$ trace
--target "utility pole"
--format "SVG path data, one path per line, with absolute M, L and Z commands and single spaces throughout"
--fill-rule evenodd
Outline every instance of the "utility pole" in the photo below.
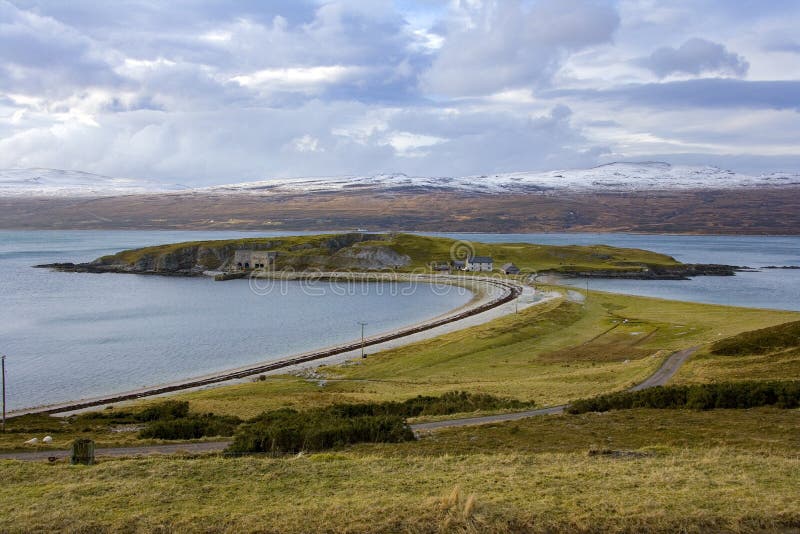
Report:
M 2 379 L 2 432 L 5 432 L 6 420 L 6 401 L 5 378 L 5 362 L 6 356 L 2 355 L 0 358 L 0 363 Z
M 364 330 L 365 326 L 369 323 L 360 321 L 357 323 L 361 325 L 361 355 L 362 359 L 366 357 L 365 354 L 365 345 Z

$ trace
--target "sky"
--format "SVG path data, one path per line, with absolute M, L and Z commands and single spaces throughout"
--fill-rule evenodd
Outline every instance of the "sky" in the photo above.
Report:
M 202 185 L 305 176 L 332 176 L 401 172 L 414 175 L 443 176 L 579 168 L 616 161 L 665 161 L 675 164 L 714 165 L 748 173 L 800 171 L 800 0 L 275 0 L 267 1 L 159 0 L 0 0 L 0 168 L 48 167 L 190 185 Z

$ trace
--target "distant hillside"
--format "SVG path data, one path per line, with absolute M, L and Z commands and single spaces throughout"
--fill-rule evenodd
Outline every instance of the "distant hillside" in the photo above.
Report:
M 0 197 L 82 197 L 113 196 L 174 191 L 186 189 L 178 186 L 168 186 L 151 181 L 122 178 L 115 178 L 86 172 L 43 168 L 33 168 L 29 169 L 0 169 Z
M 796 174 L 745 175 L 712 167 L 685 167 L 656 163 L 618 163 L 589 169 L 541 173 L 517 173 L 467 177 L 411 177 L 397 174 L 362 177 L 267 181 L 190 190 L 79 173 L 53 170 L 0 171 L 0 229 L 253 229 L 323 231 L 365 228 L 376 231 L 519 232 L 619 232 L 735 234 L 800 234 L 800 177 Z
M 377 193 L 398 192 L 445 191 L 489 195 L 519 193 L 578 192 L 622 192 L 668 190 L 704 190 L 800 186 L 800 173 L 743 174 L 713 166 L 698 166 L 672 165 L 661 162 L 618 162 L 585 169 L 572 169 L 543 172 L 519 172 L 455 177 L 451 176 L 410 176 L 400 173 L 354 176 L 287 179 L 275 178 L 263 181 L 239 183 L 193 189 L 149 181 L 108 177 L 84 172 L 53 169 L 14 169 L 0 170 L 0 196 L 108 196 L 159 192 L 190 191 L 196 194 L 213 194 L 288 195 L 301 193 L 344 193 L 356 191 Z
M 480 194 L 537 193 L 576 191 L 618 191 L 738 189 L 742 188 L 800 186 L 800 173 L 775 173 L 750 175 L 710 166 L 675 166 L 661 162 L 617 162 L 586 169 L 573 169 L 543 172 L 518 172 L 458 177 L 444 176 L 410 176 L 403 174 L 383 174 L 364 176 L 272 180 L 211 187 L 201 191 L 225 194 L 245 193 L 262 195 L 269 194 L 344 192 L 357 189 L 376 192 L 431 191 L 453 191 Z

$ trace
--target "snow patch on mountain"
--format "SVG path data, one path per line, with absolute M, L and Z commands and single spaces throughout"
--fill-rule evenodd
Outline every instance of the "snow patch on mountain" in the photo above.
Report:
M 211 187 L 204 190 L 219 193 L 252 193 L 256 194 L 351 191 L 364 190 L 406 190 L 415 189 L 438 190 L 459 190 L 467 192 L 492 194 L 526 192 L 571 191 L 625 191 L 722 189 L 800 185 L 800 174 L 778 173 L 755 175 L 744 174 L 711 166 L 682 166 L 659 162 L 623 163 L 608 164 L 586 169 L 539 172 L 522 172 L 456 177 L 436 177 L 410 176 L 403 174 L 379 174 L 371 176 L 270 180 Z
M 41 168 L 31 169 L 0 169 L 0 196 L 94 197 L 101 196 L 114 196 L 160 192 L 175 191 L 182 189 L 177 186 L 168 186 L 154 182 L 122 178 L 117 178 L 77 171 Z
M 800 186 L 800 173 L 776 173 L 749 175 L 711 166 L 694 166 L 672 165 L 661 162 L 618 162 L 590 168 L 543 172 L 521 172 L 455 177 L 410 176 L 398 173 L 367 176 L 355 176 L 265 180 L 193 189 L 147 181 L 109 177 L 77 171 L 68 171 L 52 169 L 20 169 L 0 170 L 0 196 L 61 196 L 82 197 L 115 196 L 136 194 L 180 192 L 203 194 L 242 194 L 265 195 L 361 191 L 387 192 L 448 190 L 479 194 L 525 193 L 542 192 L 613 192 L 671 190 L 700 190 Z

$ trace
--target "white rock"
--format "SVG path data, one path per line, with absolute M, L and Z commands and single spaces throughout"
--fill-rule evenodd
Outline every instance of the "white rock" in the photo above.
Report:
M 48 435 L 49 436 L 45 436 L 42 440 L 43 443 L 52 443 L 53 439 L 52 437 Z
M 39 442 L 38 438 L 33 438 L 28 440 L 24 443 L 27 445 L 33 445 L 38 443 Z

